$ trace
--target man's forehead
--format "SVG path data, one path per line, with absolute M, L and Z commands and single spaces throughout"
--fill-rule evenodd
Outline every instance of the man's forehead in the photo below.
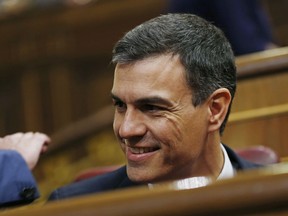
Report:
M 141 98 L 149 99 L 153 98 L 162 101 L 158 98 L 175 101 L 180 95 L 187 94 L 188 90 L 190 94 L 190 89 L 187 85 L 185 74 L 185 69 L 178 58 L 171 58 L 171 55 L 165 55 L 152 58 L 144 59 L 142 61 L 132 64 L 118 64 L 115 70 L 113 86 L 111 93 L 123 100 L 128 101 L 145 101 Z
M 135 79 L 136 82 L 139 78 L 144 79 L 151 77 L 153 81 L 161 81 L 165 80 L 166 83 L 170 79 L 186 79 L 185 68 L 180 60 L 178 55 L 166 54 L 162 55 L 152 56 L 136 61 L 125 63 L 118 63 L 115 68 L 114 75 L 114 81 L 124 80 Z
M 168 53 L 158 53 L 160 54 L 155 54 L 149 55 L 143 58 L 125 62 L 121 62 L 117 63 L 115 67 L 115 71 L 117 71 L 117 69 L 125 67 L 126 69 L 130 67 L 137 65 L 141 64 L 140 65 L 148 67 L 156 63 L 158 63 L 156 64 L 162 63 L 166 65 L 169 63 L 176 62 L 177 60 L 180 64 L 180 57 L 178 54 Z

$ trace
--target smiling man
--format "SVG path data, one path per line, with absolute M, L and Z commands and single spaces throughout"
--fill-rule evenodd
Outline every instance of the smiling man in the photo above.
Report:
M 54 191 L 50 199 L 59 199 L 144 184 L 150 185 L 164 181 L 184 179 L 201 176 L 207 176 L 217 179 L 233 177 L 238 170 L 252 168 L 257 166 L 240 158 L 230 149 L 221 143 L 221 134 L 223 133 L 236 88 L 236 71 L 233 52 L 228 41 L 220 30 L 203 19 L 191 14 L 170 14 L 157 17 L 138 26 L 126 34 L 114 47 L 112 60 L 115 65 L 114 81 L 111 93 L 115 111 L 113 129 L 127 160 L 127 165 L 113 172 L 64 187 Z
M 166 54 L 149 57 L 130 64 L 119 64 L 116 66 L 114 82 L 112 92 L 114 104 L 116 108 L 114 123 L 114 130 L 116 135 L 127 158 L 127 172 L 130 179 L 137 182 L 150 182 L 180 179 L 195 176 L 218 176 L 222 168 L 223 162 L 223 155 L 220 148 L 220 136 L 218 130 L 227 112 L 231 97 L 227 89 L 218 89 L 211 98 L 211 99 L 201 105 L 195 106 L 192 103 L 192 92 L 185 79 L 185 69 L 180 60 L 178 55 Z

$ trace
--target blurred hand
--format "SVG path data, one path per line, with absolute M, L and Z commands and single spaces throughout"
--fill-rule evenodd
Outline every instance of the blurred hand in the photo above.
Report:
M 31 132 L 26 132 L 28 133 L 17 133 L 5 136 L 6 137 L 0 138 L 0 151 L 1 149 L 10 150 L 14 150 L 20 153 L 26 162 L 30 170 L 32 170 L 36 165 L 38 161 L 40 154 L 46 152 L 47 150 L 48 145 L 50 142 L 50 138 L 46 135 L 42 133 L 36 132 L 35 133 Z

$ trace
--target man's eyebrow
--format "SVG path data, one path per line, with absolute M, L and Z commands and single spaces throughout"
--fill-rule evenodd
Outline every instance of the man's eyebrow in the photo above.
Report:
M 171 102 L 163 98 L 156 96 L 152 96 L 154 97 L 139 98 L 141 99 L 136 100 L 136 104 L 142 105 L 143 104 L 153 104 L 164 105 L 170 107 L 173 105 Z
M 111 96 L 113 100 L 122 101 L 120 98 L 112 93 L 111 92 Z
M 151 96 L 153 97 L 148 97 L 137 99 L 134 103 L 138 105 L 149 104 L 153 104 L 164 105 L 170 107 L 174 105 L 169 101 L 161 97 L 155 96 Z M 111 96 L 113 100 L 118 101 L 123 101 L 120 98 L 112 93 L 111 92 Z

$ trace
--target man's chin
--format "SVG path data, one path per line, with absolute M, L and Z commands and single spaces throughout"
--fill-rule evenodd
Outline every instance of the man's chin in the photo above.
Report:
M 127 174 L 129 179 L 134 182 L 139 183 L 149 183 L 154 180 L 153 179 L 150 173 L 144 170 L 139 168 L 131 167 L 127 166 Z

